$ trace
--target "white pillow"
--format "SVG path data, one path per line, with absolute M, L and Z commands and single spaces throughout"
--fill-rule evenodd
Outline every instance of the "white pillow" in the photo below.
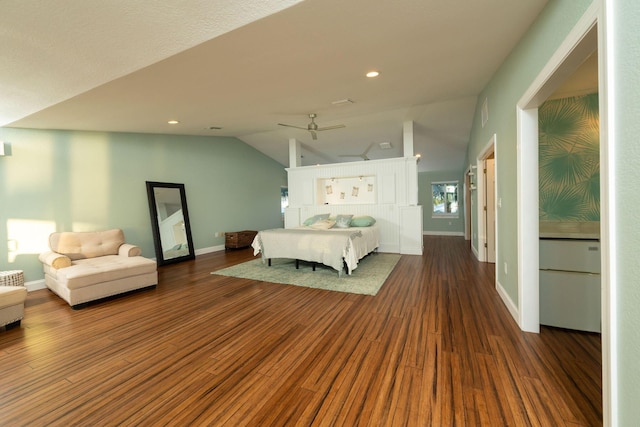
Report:
M 320 220 L 310 225 L 311 228 L 318 229 L 328 229 L 332 228 L 335 224 L 335 221 L 327 219 L 323 219 L 325 220 Z

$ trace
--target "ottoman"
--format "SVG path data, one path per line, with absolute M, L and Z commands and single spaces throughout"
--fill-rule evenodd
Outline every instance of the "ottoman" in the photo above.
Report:
M 7 330 L 20 325 L 21 320 L 24 316 L 24 302 L 27 296 L 27 288 L 22 286 L 0 286 L 0 327 L 4 325 Z

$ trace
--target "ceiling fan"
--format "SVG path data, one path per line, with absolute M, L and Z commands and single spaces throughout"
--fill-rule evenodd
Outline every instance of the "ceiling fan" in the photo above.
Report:
M 315 123 L 315 119 L 317 116 L 314 112 L 309 115 L 311 121 L 306 128 L 288 124 L 278 123 L 278 125 L 283 126 L 306 130 L 310 132 L 313 140 L 317 140 L 317 136 L 316 132 L 335 129 L 342 128 L 346 126 L 343 124 L 332 126 L 320 127 Z
M 371 149 L 373 147 L 374 143 L 371 143 L 364 152 L 360 154 L 346 155 L 339 155 L 339 157 L 360 157 L 361 159 L 365 161 L 370 160 L 368 156 L 367 155 Z

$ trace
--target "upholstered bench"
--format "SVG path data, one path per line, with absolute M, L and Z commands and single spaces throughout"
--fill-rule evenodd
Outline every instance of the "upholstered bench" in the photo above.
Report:
M 4 326 L 8 330 L 14 327 L 19 326 L 24 315 L 24 303 L 27 296 L 27 289 L 23 286 L 0 286 L 0 327 Z
M 137 246 L 125 243 L 123 230 L 118 229 L 90 232 L 67 232 L 53 233 L 49 239 L 50 251 L 41 254 L 39 258 L 43 264 L 46 286 L 74 308 L 81 308 L 89 302 L 138 289 L 155 286 L 157 282 L 157 266 L 155 261 L 140 256 L 142 250 Z

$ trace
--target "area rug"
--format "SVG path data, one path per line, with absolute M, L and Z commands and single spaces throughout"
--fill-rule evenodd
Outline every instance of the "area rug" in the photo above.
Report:
M 351 275 L 343 274 L 340 278 L 337 271 L 329 267 L 317 263 L 316 271 L 312 271 L 312 264 L 301 261 L 297 271 L 295 267 L 295 260 L 281 259 L 273 259 L 270 267 L 259 258 L 230 267 L 212 272 L 211 274 L 251 279 L 274 283 L 286 284 L 334 291 L 368 295 L 376 295 L 400 259 L 400 254 L 372 253 L 361 260 Z

